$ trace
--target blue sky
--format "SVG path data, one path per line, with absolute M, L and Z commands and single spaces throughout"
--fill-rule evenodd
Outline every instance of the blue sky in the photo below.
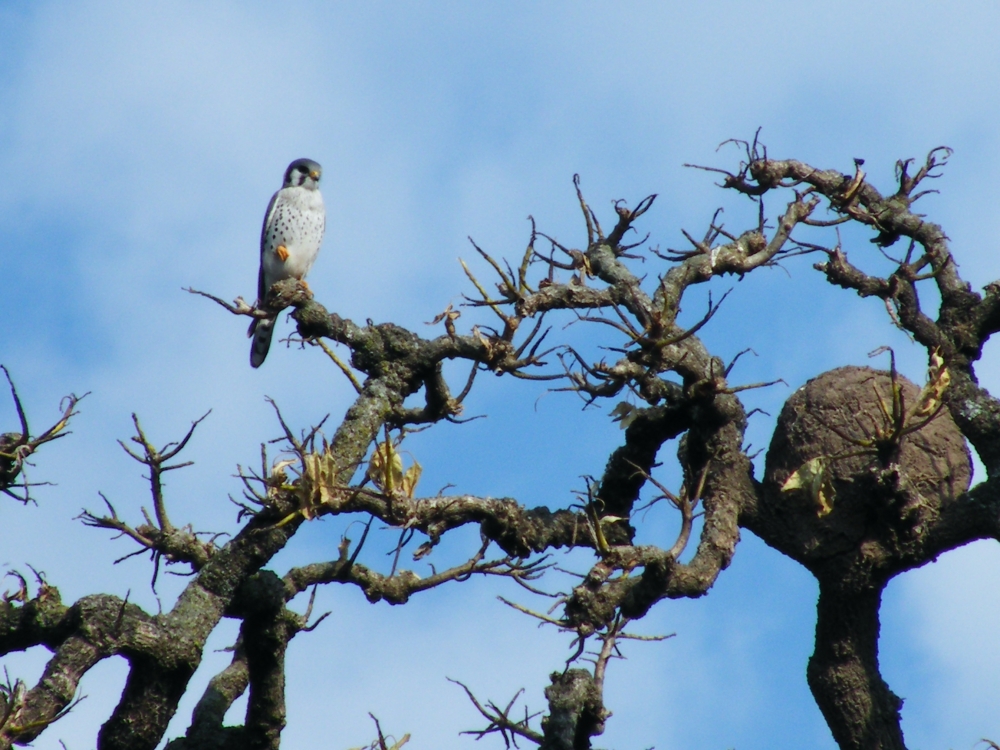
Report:
M 256 462 L 261 441 L 279 434 L 264 395 L 275 397 L 293 426 L 343 414 L 351 389 L 317 352 L 275 347 L 261 371 L 249 369 L 244 323 L 180 289 L 189 285 L 229 298 L 255 296 L 260 219 L 288 161 L 305 155 L 323 164 L 329 231 L 309 283 L 328 308 L 355 319 L 392 320 L 418 330 L 468 288 L 456 257 L 472 260 L 467 235 L 494 254 L 518 257 L 528 237 L 527 216 L 569 245 L 584 241 L 570 178 L 578 172 L 591 205 L 608 217 L 613 199 L 660 195 L 643 224 L 655 246 L 681 247 L 683 228 L 698 234 L 719 205 L 730 229 L 745 229 L 753 207 L 721 192 L 708 174 L 682 168 L 685 161 L 731 167 L 739 154 L 715 147 L 728 137 L 750 138 L 759 126 L 770 153 L 848 172 L 859 156 L 876 185 L 890 190 L 894 162 L 944 144 L 956 149 L 951 163 L 921 208 L 946 228 L 965 277 L 977 287 L 1000 277 L 996 237 L 1000 52 L 994 39 L 1000 12 L 994 3 L 768 3 L 438 3 L 0 2 L 0 360 L 11 370 L 35 425 L 54 419 L 61 395 L 88 392 L 70 437 L 44 449 L 30 477 L 59 483 L 37 491 L 38 507 L 1 503 L 3 565 L 43 569 L 68 602 L 90 592 L 111 591 L 156 610 L 145 559 L 111 565 L 132 548 L 73 520 L 82 508 L 98 509 L 100 490 L 131 520 L 149 500 L 140 472 L 114 441 L 129 437 L 133 410 L 156 441 L 176 440 L 192 420 L 213 409 L 189 447 L 197 465 L 169 477 L 172 518 L 200 529 L 235 530 L 235 465 Z M 523 685 L 530 706 L 542 708 L 541 689 L 568 654 L 569 637 L 540 629 L 494 600 L 521 591 L 491 582 L 472 581 L 420 595 L 405 607 L 371 606 L 353 589 L 327 588 L 316 606 L 334 613 L 318 630 L 295 639 L 289 653 L 287 747 L 355 747 L 372 739 L 369 710 L 393 733 L 412 732 L 414 748 L 467 748 L 478 717 L 445 675 L 465 681 L 481 696 L 504 701 Z M 638 629 L 677 636 L 660 644 L 630 644 L 610 672 L 605 702 L 614 713 L 601 747 L 830 748 L 834 745 L 804 682 L 817 588 L 806 572 L 747 534 L 731 567 L 703 600 L 661 603 Z M 1000 738 L 995 702 L 1000 690 L 1000 553 L 981 543 L 892 582 L 883 608 L 882 665 L 890 686 L 905 699 L 904 730 L 911 748 L 971 748 L 980 737 Z M 482 377 L 467 410 L 489 418 L 433 430 L 406 443 L 425 469 L 422 487 L 514 496 L 529 505 L 565 506 L 622 437 L 606 413 L 527 385 Z M 790 385 L 748 394 L 747 403 L 775 415 L 793 387 L 836 365 L 868 363 L 867 352 L 891 343 L 906 374 L 921 380 L 925 358 L 892 329 L 880 304 L 829 288 L 804 259 L 712 289 L 736 288 L 703 337 L 722 358 L 753 346 L 733 376 L 744 383 L 781 377 Z M 87 749 L 123 685 L 124 665 L 117 660 L 100 665 L 83 683 L 87 700 L 34 744 L 39 749 Z M 274 562 L 274 569 L 333 556 L 344 524 L 324 520 L 307 526 Z M 229 659 L 210 652 L 170 730 L 182 733 L 201 686 Z M 46 654 L 31 652 L 4 660 L 12 676 L 37 680 Z M 987 346 L 979 377 L 997 392 L 997 351 Z M 747 439 L 765 449 L 774 418 L 756 416 Z M 439 552 L 444 560 L 475 548 L 476 534 L 460 535 Z M 858 262 L 877 262 L 864 235 L 844 235 Z M 167 576 L 157 588 L 166 609 L 185 581 Z M 668 539 L 673 519 L 653 513 L 647 535 Z M 231 644 L 235 627 L 225 622 L 209 647 Z M 0 426 L 14 423 L 11 404 L 0 399 Z M 685 314 L 699 315 L 706 298 L 695 296 Z M 585 568 L 579 555 L 560 564 Z

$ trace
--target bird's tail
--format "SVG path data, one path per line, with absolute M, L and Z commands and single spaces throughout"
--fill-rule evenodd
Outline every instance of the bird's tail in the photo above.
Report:
M 264 361 L 268 353 L 275 323 L 275 319 L 271 318 L 266 318 L 262 319 L 256 319 L 252 322 L 248 332 L 248 336 L 253 336 L 252 346 L 250 356 L 250 363 L 253 368 L 258 368 Z

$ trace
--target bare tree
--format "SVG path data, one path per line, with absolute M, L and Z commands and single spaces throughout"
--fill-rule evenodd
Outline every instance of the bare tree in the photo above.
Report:
M 476 576 L 501 576 L 519 583 L 527 596 L 550 594 L 558 605 L 547 614 L 519 601 L 510 605 L 574 635 L 576 650 L 545 691 L 548 706 L 534 714 L 515 699 L 498 704 L 465 691 L 486 722 L 473 736 L 500 735 L 506 744 L 531 743 L 547 750 L 589 748 L 610 715 L 602 697 L 605 673 L 632 624 L 663 599 L 704 596 L 734 557 L 742 526 L 807 568 L 820 582 L 815 648 L 806 679 L 840 748 L 904 749 L 897 698 L 879 674 L 877 653 L 881 594 L 889 580 L 969 541 L 1000 536 L 1000 403 L 977 383 L 974 366 L 985 342 L 1000 326 L 1000 281 L 977 293 L 960 277 L 943 230 L 911 209 L 949 157 L 949 149 L 934 149 L 913 174 L 913 160 L 897 162 L 895 192 L 885 196 L 867 181 L 859 160 L 852 175 L 770 157 L 757 142 L 733 142 L 745 157 L 732 171 L 711 168 L 725 188 L 760 203 L 757 225 L 732 235 L 714 219 L 689 249 L 661 252 L 629 238 L 656 196 L 629 205 L 619 200 L 608 232 L 574 180 L 586 236 L 580 248 L 568 247 L 533 227 L 526 249 L 510 262 L 479 249 L 481 272 L 465 267 L 473 290 L 465 302 L 494 319 L 461 331 L 461 311 L 448 307 L 436 320 L 444 332 L 429 338 L 391 323 L 359 325 L 325 309 L 299 281 L 280 282 L 270 290 L 264 311 L 209 296 L 234 314 L 260 317 L 291 306 L 301 341 L 324 349 L 358 394 L 339 424 L 323 433 L 321 423 L 299 435 L 275 411 L 287 441 L 277 462 L 262 451 L 259 468 L 240 471 L 245 489 L 238 532 L 226 542 L 171 521 L 161 477 L 185 464 L 179 458 L 198 422 L 176 443 L 153 445 L 138 420 L 126 452 L 147 468 L 153 508 L 135 525 L 111 507 L 81 515 L 84 524 L 121 533 L 154 561 L 188 566 L 194 575 L 170 611 L 154 615 L 112 595 L 92 595 L 66 606 L 50 582 L 25 582 L 0 605 L 0 652 L 45 645 L 53 654 L 39 683 L 30 689 L 15 679 L 0 689 L 0 748 L 32 741 L 70 708 L 81 676 L 101 660 L 121 654 L 131 666 L 121 699 L 97 738 L 101 750 L 155 748 L 202 658 L 204 643 L 223 617 L 241 622 L 231 664 L 211 680 L 185 735 L 170 742 L 170 749 L 277 748 L 285 721 L 284 656 L 289 640 L 321 621 L 286 606 L 300 592 L 335 583 L 357 586 L 369 600 L 401 604 L 423 590 Z M 928 352 L 928 382 L 916 387 L 890 369 L 840 368 L 811 381 L 786 403 L 759 479 L 744 446 L 747 415 L 740 392 L 769 384 L 731 384 L 733 364 L 711 353 L 698 335 L 720 306 L 712 301 L 700 322 L 686 329 L 676 321 L 687 291 L 718 276 L 746 274 L 808 253 L 831 284 L 883 301 L 890 319 Z M 514 498 L 418 494 L 419 464 L 406 465 L 399 444 L 413 428 L 460 419 L 477 374 L 545 381 L 590 403 L 607 403 L 624 428 L 622 442 L 577 502 L 560 509 L 528 508 Z M 303 525 L 323 515 L 356 514 L 369 520 L 358 542 L 343 538 L 337 557 L 278 573 L 265 567 Z M 416 538 L 415 559 L 429 558 L 447 531 L 477 524 L 483 541 L 464 563 L 422 578 L 398 565 L 403 549 Z M 71 397 L 57 426 L 33 438 L 14 391 L 22 428 L 0 441 L 0 490 L 12 492 L 27 456 L 63 431 L 77 401 Z M 669 547 L 634 544 L 642 492 L 677 509 L 681 531 Z M 868 226 L 893 271 L 884 277 L 864 272 L 838 243 L 837 224 Z M 594 562 L 566 592 L 544 590 L 549 550 L 587 547 Z M 358 562 L 374 519 L 401 533 L 396 558 L 387 573 Z M 615 337 L 614 346 L 599 351 L 558 340 L 568 320 Z M 661 448 L 675 438 L 684 482 L 672 489 L 653 476 Z M 982 459 L 988 477 L 971 490 L 967 441 Z M 244 725 L 223 726 L 226 709 L 248 691 Z M 933 285 L 941 301 L 935 313 L 922 306 L 917 288 Z M 442 366 L 449 361 L 466 363 L 468 377 L 450 384 Z M 779 215 L 769 216 L 763 200 L 782 195 Z M 341 361 L 330 343 L 346 348 L 349 362 Z M 379 726 L 374 747 L 390 747 Z

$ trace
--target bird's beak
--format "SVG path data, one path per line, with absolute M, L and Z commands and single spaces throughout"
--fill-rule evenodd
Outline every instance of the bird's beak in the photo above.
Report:
M 319 180 L 320 176 L 320 175 L 319 171 L 315 171 L 310 172 L 310 176 L 315 180 Z

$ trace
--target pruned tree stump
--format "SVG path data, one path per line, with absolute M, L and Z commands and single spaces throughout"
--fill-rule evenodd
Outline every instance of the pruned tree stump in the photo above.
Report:
M 866 367 L 849 366 L 832 370 L 807 382 L 788 399 L 780 414 L 766 459 L 764 505 L 771 522 L 769 543 L 777 542 L 782 551 L 811 568 L 841 553 L 856 553 L 869 540 L 898 551 L 936 520 L 942 508 L 969 489 L 972 474 L 971 457 L 963 437 L 946 409 L 939 412 L 929 423 L 904 437 L 897 455 L 890 461 L 881 461 L 873 449 L 864 448 L 878 432 L 892 429 L 883 407 L 892 414 L 892 387 L 889 373 Z M 826 514 L 809 492 L 781 490 L 792 473 L 816 457 L 826 457 L 828 487 L 832 489 L 831 508 Z M 917 403 L 920 388 L 897 374 L 904 412 Z

